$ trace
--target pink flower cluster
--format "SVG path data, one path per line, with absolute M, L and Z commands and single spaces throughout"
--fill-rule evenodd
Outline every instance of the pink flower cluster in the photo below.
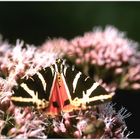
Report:
M 45 119 L 43 115 L 38 114 L 30 108 L 29 107 L 23 108 L 21 108 L 15 107 L 11 104 L 9 108 L 5 111 L 2 112 L 5 117 L 6 115 L 6 119 L 4 118 L 0 118 L 0 121 L 4 123 L 1 126 L 1 132 L 0 137 L 10 138 L 43 138 L 47 138 L 47 137 L 44 132 L 46 123 L 45 124 Z
M 86 74 L 93 75 L 93 79 L 94 77 L 96 81 L 102 79 L 103 83 L 107 85 L 111 88 L 113 84 L 114 88 L 114 89 L 119 88 L 124 88 L 123 85 L 127 82 L 124 78 L 126 74 L 127 73 L 131 74 L 130 73 L 129 69 L 131 69 L 133 64 L 134 59 L 136 61 L 137 52 L 137 48 L 138 44 L 135 42 L 126 38 L 124 33 L 120 33 L 117 29 L 113 27 L 107 26 L 104 31 L 100 29 L 96 29 L 91 32 L 85 33 L 84 36 L 75 38 L 70 41 L 73 47 L 69 48 L 68 49 L 66 54 L 69 59 L 74 61 L 77 65 L 82 65 L 83 72 L 85 71 Z M 128 85 L 124 87 L 127 88 L 139 88 L 140 90 L 140 83 L 139 81 L 135 81 L 137 85 L 137 87 L 131 86 L 130 82 L 134 82 L 133 77 L 129 77 Z M 133 67 L 133 71 L 137 71 L 137 78 L 140 73 L 140 70 L 134 70 L 134 69 L 138 69 Z M 132 71 L 130 72 L 133 73 Z
M 69 43 L 66 39 L 62 38 L 53 38 L 55 39 L 50 40 L 52 39 L 47 40 L 44 44 L 43 42 L 42 46 L 38 49 L 45 52 L 47 51 L 48 52 L 52 52 L 53 53 L 55 52 L 60 55 L 58 56 L 60 57 L 64 56 L 64 52 L 67 52 L 67 48 L 71 47 Z
M 76 63 L 78 64 L 82 64 L 86 63 L 95 65 L 99 66 L 103 66 L 107 69 L 110 68 L 119 67 L 128 62 L 133 55 L 134 57 L 135 52 L 136 52 L 135 48 L 137 47 L 137 43 L 131 41 L 126 38 L 125 38 L 124 34 L 119 32 L 116 28 L 109 26 L 107 26 L 103 32 L 101 29 L 95 28 L 97 29 L 92 31 L 94 32 L 88 32 L 83 35 L 85 36 L 80 36 L 73 39 L 69 42 L 71 43 L 73 47 L 69 48 L 68 49 L 68 55 L 71 57 L 76 58 Z
M 116 88 L 140 89 L 140 79 L 135 81 L 133 76 L 129 76 L 129 78 L 126 78 L 127 75 L 133 75 L 133 71 L 135 71 L 135 77 L 137 77 L 138 78 L 140 74 L 140 70 L 138 68 L 140 65 L 139 60 L 140 62 L 140 54 L 138 51 L 138 43 L 126 38 L 125 34 L 123 32 L 119 32 L 115 27 L 111 26 L 107 26 L 103 31 L 101 28 L 95 28 L 92 32 L 88 32 L 86 33 L 82 36 L 74 37 L 76 38 L 69 40 L 71 41 L 65 41 L 67 40 L 61 38 L 53 40 L 46 41 L 43 46 L 44 50 L 50 46 L 53 48 L 57 46 L 57 49 L 59 49 L 63 52 L 62 56 L 66 58 L 73 63 L 79 68 L 81 69 L 81 71 L 93 78 L 97 81 L 102 81 L 102 84 L 107 86 L 110 91 L 117 89 Z M 137 67 L 133 67 L 135 63 L 137 63 Z
M 17 42 L 15 46 L 9 47 L 5 46 L 7 47 L 1 51 L 0 60 L 0 72 L 1 72 L 3 76 L 10 78 L 6 80 L 10 82 L 8 83 L 12 83 L 14 84 L 16 83 L 12 81 L 15 79 L 16 80 L 20 77 L 27 75 L 32 75 L 38 70 L 42 67 L 46 67 L 55 62 L 55 59 L 58 58 L 59 54 L 58 52 L 51 51 L 51 50 L 49 47 L 46 51 L 46 52 L 41 51 L 34 46 L 26 45 L 24 47 L 24 42 L 22 41 L 17 40 Z M 26 70 L 26 74 L 25 72 Z
M 106 138 L 124 138 L 126 135 L 126 137 L 130 134 L 132 134 L 129 131 L 127 135 L 124 134 L 127 130 L 126 124 L 125 124 L 123 119 L 128 117 L 132 114 L 128 113 L 127 114 L 124 108 L 122 108 L 117 114 L 116 112 L 113 108 L 113 105 L 111 104 L 108 104 L 104 105 L 100 105 L 94 108 L 89 108 L 85 110 L 76 111 L 74 112 L 66 113 L 61 116 L 54 118 L 53 123 L 53 130 L 51 135 L 53 135 L 53 139 L 55 136 L 59 136 L 61 138 Z M 98 112 L 97 110 L 99 110 L 99 114 Z

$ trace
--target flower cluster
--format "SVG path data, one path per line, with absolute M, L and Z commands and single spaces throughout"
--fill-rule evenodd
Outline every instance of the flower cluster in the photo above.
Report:
M 45 52 L 49 52 L 48 51 L 53 53 L 56 52 L 57 52 L 58 55 L 59 53 L 59 57 L 63 57 L 64 56 L 64 52 L 67 52 L 67 48 L 71 48 L 70 44 L 69 43 L 66 39 L 62 38 L 53 38 L 55 39 L 50 40 L 52 39 L 47 40 L 44 44 L 43 42 L 42 46 L 38 49 Z
M 103 86 L 107 87 L 110 91 L 117 89 L 115 88 L 120 88 L 125 89 L 123 88 L 134 89 L 140 89 L 140 81 L 139 77 L 140 71 L 138 68 L 140 64 L 138 64 L 140 60 L 140 54 L 138 51 L 138 43 L 126 38 L 125 33 L 121 32 L 118 31 L 115 27 L 111 26 L 107 26 L 104 31 L 100 28 L 95 28 L 92 32 L 88 32 L 86 33 L 82 36 L 74 37 L 76 38 L 69 40 L 71 41 L 65 41 L 67 40 L 61 38 L 50 41 L 50 40 L 45 43 L 45 48 L 49 47 L 51 43 L 52 48 L 56 47 L 62 51 L 63 55 L 62 56 L 67 58 L 67 59 L 73 63 L 83 72 L 96 80 L 101 82 Z M 133 74 L 133 70 L 135 71 L 135 75 L 136 79 L 132 76 Z M 137 62 L 137 68 L 135 68 L 134 64 L 136 64 Z
M 128 70 L 132 68 L 134 61 L 140 61 L 140 59 L 136 59 L 137 54 L 137 48 L 138 44 L 135 42 L 126 38 L 124 33 L 119 32 L 116 28 L 109 26 L 107 26 L 104 31 L 99 28 L 94 29 L 93 32 L 88 32 L 83 35 L 85 36 L 80 36 L 75 38 L 70 41 L 70 43 L 74 47 L 69 47 L 66 54 L 67 58 L 68 58 L 73 61 L 78 65 L 82 65 L 82 71 L 91 76 L 97 80 L 102 80 L 104 84 L 108 85 L 110 88 L 110 90 L 114 87 L 113 89 L 120 88 L 134 88 L 134 86 L 131 86 L 131 82 L 133 82 L 137 83 L 137 88 L 140 88 L 140 82 L 133 79 L 133 77 L 129 77 L 128 85 L 124 87 L 124 83 L 125 85 L 127 81 L 125 78 L 127 73 L 132 73 L 134 72 Z M 136 69 L 135 71 L 137 71 L 137 77 L 140 73 L 140 70 Z
M 28 107 L 24 108 L 21 108 L 15 107 L 11 104 L 9 108 L 5 111 L 7 112 L 1 112 L 1 115 L 2 113 L 4 117 L 1 117 L 0 120 L 1 121 L 3 122 L 1 129 L 1 137 L 12 138 L 47 138 L 47 137 L 44 132 L 45 128 L 46 125 L 47 127 L 47 123 L 45 123 L 45 119 L 43 115 L 39 115 L 34 111 L 32 111 L 32 109 Z
M 109 103 L 104 105 L 99 105 L 95 107 L 91 108 L 90 107 L 85 110 L 77 110 L 69 113 L 65 113 L 53 119 L 53 125 L 52 123 L 53 128 L 51 136 L 54 138 L 55 136 L 59 136 L 61 138 L 123 138 L 127 137 L 132 133 L 128 132 L 126 135 L 127 127 L 124 121 L 124 118 L 126 118 L 130 116 L 131 115 L 130 113 L 126 113 L 126 111 L 123 107 L 118 113 L 113 109 L 113 105 Z
M 3 49 L 3 52 L 1 52 L 0 59 L 0 71 L 2 76 L 8 78 L 7 81 L 9 81 L 9 83 L 11 83 L 15 84 L 16 83 L 12 81 L 15 80 L 25 75 L 32 75 L 42 67 L 46 67 L 55 62 L 55 59 L 58 58 L 59 54 L 58 52 L 51 51 L 51 48 L 47 48 L 49 49 L 45 52 L 44 52 L 40 49 L 38 49 L 34 46 L 28 45 L 24 45 L 24 42 L 22 41 L 17 40 L 17 41 L 16 45 L 12 47 L 7 49 L 8 48 Z M 8 49 L 7 50 L 7 51 L 4 50 Z
M 92 32 L 88 32 L 83 35 L 85 36 L 80 37 L 80 36 L 73 39 L 69 42 L 73 44 L 73 48 L 68 48 L 69 50 L 69 55 L 75 58 L 76 58 L 76 63 L 78 64 L 82 64 L 86 63 L 95 65 L 99 66 L 103 66 L 107 69 L 121 66 L 128 62 L 130 58 L 134 55 L 136 50 L 134 49 L 138 46 L 137 45 L 136 43 L 131 41 L 126 38 L 125 37 L 123 33 L 121 33 L 115 28 L 108 26 L 110 27 L 107 26 L 104 31 L 98 28 Z

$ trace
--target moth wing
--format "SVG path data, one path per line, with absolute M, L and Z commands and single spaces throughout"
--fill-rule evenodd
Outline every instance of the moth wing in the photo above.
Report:
M 19 86 L 14 86 L 12 90 L 13 90 L 13 94 L 11 98 L 12 102 L 16 105 L 21 106 L 34 106 L 38 108 L 39 109 L 46 108 L 48 106 L 49 100 L 50 91 L 53 79 L 54 71 L 50 67 L 46 67 L 48 68 L 42 69 L 32 76 L 26 79 L 26 78 L 21 79 L 19 84 L 17 85 Z
M 65 69 L 63 75 L 64 73 L 65 80 L 69 89 L 71 95 L 71 99 L 73 102 L 74 103 L 78 105 L 81 103 L 83 103 L 87 105 L 93 105 L 107 102 L 111 100 L 114 94 L 115 93 L 109 93 L 97 82 L 96 82 L 91 78 L 85 75 L 79 71 L 74 68 L 70 67 L 66 67 L 68 68 L 63 68 Z

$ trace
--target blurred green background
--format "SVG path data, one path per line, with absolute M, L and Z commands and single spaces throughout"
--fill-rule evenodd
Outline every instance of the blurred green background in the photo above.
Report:
M 93 27 L 98 26 L 104 27 L 107 25 L 113 25 L 121 31 L 127 32 L 127 37 L 128 37 L 140 43 L 140 3 L 138 2 L 0 2 L 0 32 L 4 38 L 9 40 L 9 42 L 15 43 L 17 38 L 23 39 L 26 42 L 30 44 L 41 45 L 49 36 L 50 38 L 57 37 L 62 37 L 70 39 L 78 35 L 82 35 L 84 32 L 91 31 Z

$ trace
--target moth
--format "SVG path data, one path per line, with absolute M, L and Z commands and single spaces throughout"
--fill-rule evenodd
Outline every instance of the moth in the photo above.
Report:
M 12 101 L 15 105 L 20 106 L 33 106 L 37 109 L 45 109 L 47 114 L 50 115 L 57 115 L 61 112 L 69 112 L 75 109 L 77 109 L 83 106 L 91 106 L 95 105 L 99 103 L 103 103 L 110 100 L 114 94 L 112 93 L 109 94 L 98 82 L 96 82 L 91 78 L 83 74 L 79 71 L 72 67 L 66 65 L 62 59 L 57 59 L 55 64 L 54 64 L 49 67 L 43 68 L 40 70 L 35 74 L 34 75 L 27 78 L 22 78 L 20 83 L 16 86 L 13 87 L 13 94 L 11 98 Z

